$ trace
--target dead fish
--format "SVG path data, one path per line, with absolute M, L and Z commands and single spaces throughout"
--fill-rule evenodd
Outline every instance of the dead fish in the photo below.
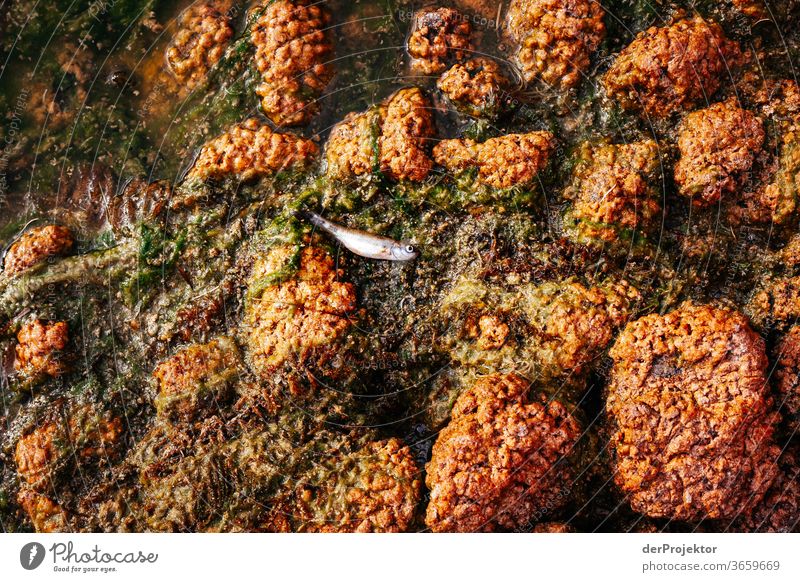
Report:
M 419 255 L 419 251 L 414 245 L 339 225 L 332 222 L 313 212 L 304 211 L 300 214 L 322 230 L 328 233 L 350 251 L 359 256 L 372 259 L 396 261 L 409 261 L 414 259 Z

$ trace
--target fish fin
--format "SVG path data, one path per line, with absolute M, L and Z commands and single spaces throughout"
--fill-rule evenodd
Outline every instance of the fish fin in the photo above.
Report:
M 313 212 L 307 210 L 299 209 L 293 212 L 294 216 L 299 219 L 308 221 L 317 226 L 322 226 L 324 219 L 319 215 Z

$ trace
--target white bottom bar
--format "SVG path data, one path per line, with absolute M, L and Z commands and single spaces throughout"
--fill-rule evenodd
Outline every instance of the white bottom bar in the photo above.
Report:
M 251 534 L 147 534 L 115 535 L 100 534 L 0 535 L 0 570 L 3 580 L 38 580 L 95 579 L 138 582 L 156 579 L 225 581 L 231 579 L 357 581 L 496 580 L 649 580 L 800 580 L 800 536 L 789 534 L 694 534 L 489 534 L 442 535 L 420 534 L 381 535 Z M 40 550 L 30 548 L 30 542 L 38 542 L 45 550 L 44 558 L 34 570 L 26 570 L 22 564 L 37 560 Z

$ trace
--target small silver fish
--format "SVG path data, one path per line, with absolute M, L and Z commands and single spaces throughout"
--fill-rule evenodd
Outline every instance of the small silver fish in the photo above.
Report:
M 312 212 L 305 211 L 301 213 L 313 224 L 322 230 L 328 233 L 346 248 L 355 254 L 366 258 L 382 260 L 399 261 L 409 261 L 415 259 L 420 253 L 414 245 L 335 224 L 319 215 Z

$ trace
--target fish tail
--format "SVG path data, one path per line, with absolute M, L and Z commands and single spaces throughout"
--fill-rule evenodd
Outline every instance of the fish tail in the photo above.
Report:
M 299 209 L 294 211 L 294 215 L 299 219 L 303 219 L 308 221 L 314 225 L 325 230 L 329 230 L 327 227 L 327 221 L 321 216 L 313 212 L 301 209 Z
M 297 209 L 292 212 L 294 217 L 301 220 L 305 220 L 313 223 L 315 215 L 311 212 L 303 209 Z

